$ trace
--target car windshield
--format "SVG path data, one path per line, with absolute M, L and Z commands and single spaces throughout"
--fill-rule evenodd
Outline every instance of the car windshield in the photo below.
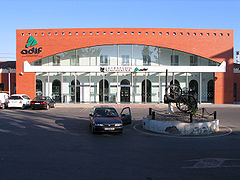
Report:
M 26 95 L 21 96 L 25 99 L 30 100 L 30 98 Z
M 37 100 L 46 100 L 48 98 L 46 97 L 38 96 L 40 97 L 36 97 L 34 98 L 35 102 Z
M 21 96 L 12 96 L 8 99 L 13 100 L 17 100 L 22 99 Z
M 96 110 L 95 108 L 94 116 L 97 117 L 118 117 L 118 114 L 114 108 L 97 108 Z

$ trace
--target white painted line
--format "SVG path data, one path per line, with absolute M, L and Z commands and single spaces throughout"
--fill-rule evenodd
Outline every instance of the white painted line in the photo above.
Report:
M 15 122 L 9 122 L 9 124 L 15 126 L 19 128 L 24 128 L 22 129 L 26 128 L 26 127 Z
M 205 158 L 201 159 L 188 160 L 185 162 L 191 162 L 195 163 L 191 166 L 181 167 L 184 168 L 191 168 L 195 169 L 210 168 L 240 168 L 240 159 L 234 159 L 218 158 Z M 230 163 L 230 165 L 224 165 L 224 163 Z M 231 165 L 231 163 L 233 163 L 236 165 Z
M 224 128 L 228 129 L 228 132 L 227 132 L 223 134 L 214 135 L 198 136 L 187 136 L 175 135 L 159 134 L 148 132 L 143 131 L 136 128 L 137 125 L 135 125 L 134 124 L 133 129 L 139 132 L 140 133 L 152 136 L 164 137 L 179 138 L 208 138 L 221 137 L 229 135 L 232 133 L 232 129 L 228 127 L 223 127 L 223 126 L 219 128 Z

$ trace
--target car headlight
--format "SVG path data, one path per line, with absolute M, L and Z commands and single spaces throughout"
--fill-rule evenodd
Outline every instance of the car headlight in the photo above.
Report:
M 104 126 L 104 124 L 95 124 L 95 126 Z
M 115 126 L 122 126 L 122 124 L 120 123 L 116 123 Z

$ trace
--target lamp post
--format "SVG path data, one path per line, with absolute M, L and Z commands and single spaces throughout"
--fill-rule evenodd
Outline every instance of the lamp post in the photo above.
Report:
M 11 95 L 11 70 L 12 69 L 8 68 L 8 84 L 9 96 Z

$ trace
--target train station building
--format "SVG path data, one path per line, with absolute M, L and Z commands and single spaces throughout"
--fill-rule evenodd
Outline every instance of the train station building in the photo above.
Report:
M 176 83 L 180 85 L 183 90 L 188 90 L 195 91 L 198 95 L 198 101 L 202 103 L 206 102 L 219 104 L 234 103 L 234 92 L 238 87 L 234 85 L 236 78 L 234 78 L 233 47 L 233 30 L 205 29 L 139 28 L 75 28 L 71 29 L 32 29 L 16 30 L 16 92 L 27 94 L 32 98 L 38 95 L 44 95 L 53 97 L 56 102 L 65 103 L 162 103 L 164 97 L 166 84 L 165 82 L 166 70 L 168 70 L 168 84 Z

